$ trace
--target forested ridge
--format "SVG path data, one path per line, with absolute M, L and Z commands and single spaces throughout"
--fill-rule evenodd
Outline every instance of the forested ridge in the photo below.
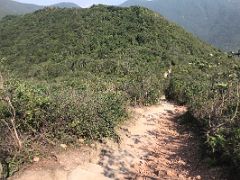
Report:
M 20 16 L 7 16 L 0 21 L 0 57 L 3 87 L 1 91 L 0 116 L 2 120 L 0 124 L 0 141 L 0 151 L 5 154 L 11 173 L 17 170 L 21 164 L 30 161 L 35 154 L 42 153 L 43 147 L 54 146 L 59 143 L 73 144 L 80 138 L 91 140 L 100 140 L 106 137 L 118 138 L 114 128 L 129 116 L 126 109 L 128 105 L 148 105 L 157 103 L 160 97 L 165 94 L 170 99 L 188 106 L 192 116 L 201 124 L 208 152 L 216 159 L 227 162 L 235 167 L 239 167 L 240 160 L 239 145 L 239 97 L 238 93 L 239 63 L 236 59 L 228 57 L 220 51 L 196 38 L 173 23 L 168 22 L 165 18 L 147 9 L 138 7 L 124 8 L 98 5 L 87 9 L 69 9 L 47 8 L 28 14 Z M 169 69 L 173 71 L 167 78 L 163 78 L 164 73 Z M 19 139 L 14 134 L 14 125 L 11 120 L 14 120 Z

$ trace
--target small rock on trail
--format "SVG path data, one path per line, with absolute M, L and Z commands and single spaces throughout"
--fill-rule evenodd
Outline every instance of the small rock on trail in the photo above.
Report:
M 164 179 L 175 180 L 182 179 L 184 180 L 221 179 L 221 170 L 217 168 L 211 168 L 206 164 L 201 161 L 199 151 L 199 142 L 196 136 L 177 123 L 178 117 L 186 112 L 186 108 L 181 106 L 177 106 L 163 100 L 160 105 L 147 107 L 131 108 L 133 118 L 119 128 L 119 133 L 122 141 L 118 144 L 108 141 L 103 144 L 98 144 L 95 149 L 74 150 L 74 152 L 65 152 L 57 157 L 58 162 L 51 163 L 51 162 L 44 163 L 39 162 L 39 166 L 30 168 L 20 173 L 10 179 L 23 180 L 67 180 L 126 179 Z

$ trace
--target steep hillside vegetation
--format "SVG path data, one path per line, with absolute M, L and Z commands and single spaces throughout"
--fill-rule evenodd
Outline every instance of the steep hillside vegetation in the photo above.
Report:
M 182 26 L 202 39 L 216 46 L 225 50 L 236 50 L 240 48 L 239 29 L 238 17 L 240 16 L 240 5 L 239 1 L 235 0 L 220 0 L 216 1 L 212 0 L 201 0 L 197 1 L 187 0 L 167 0 L 154 0 L 150 1 L 146 0 L 129 0 L 122 4 L 123 7 L 135 5 L 146 7 L 159 13 L 165 16 L 170 20 L 175 22 Z
M 238 75 L 239 63 L 234 59 L 230 59 L 225 55 L 186 32 L 175 24 L 170 23 L 161 16 L 145 8 L 134 7 L 128 8 L 94 6 L 89 9 L 69 9 L 47 8 L 19 17 L 6 17 L 0 23 L 0 49 L 1 71 L 5 80 L 3 87 L 0 85 L 1 92 L 0 117 L 3 121 L 0 124 L 0 140 L 5 143 L 0 144 L 0 151 L 6 155 L 12 173 L 21 164 L 32 159 L 35 154 L 41 152 L 43 146 L 54 146 L 58 143 L 74 144 L 80 137 L 92 140 L 100 140 L 105 137 L 112 137 L 117 139 L 114 129 L 121 121 L 127 117 L 126 109 L 127 105 L 154 104 L 165 93 L 171 98 L 190 107 L 192 114 L 201 121 L 204 127 L 209 148 L 220 157 L 235 158 L 230 160 L 235 165 L 239 163 L 238 142 L 238 104 Z M 174 71 L 168 78 L 164 79 L 163 74 L 170 69 Z M 235 152 L 233 156 L 229 156 L 231 152 Z M 232 117 L 231 122 L 228 117 Z
M 63 76 L 64 77 L 68 74 L 76 73 L 76 71 L 82 70 L 81 67 L 99 75 L 99 72 L 106 71 L 106 64 L 114 69 L 107 68 L 107 72 L 102 74 L 112 73 L 116 75 L 127 75 L 131 72 L 139 73 L 139 67 L 146 68 L 146 64 L 154 65 L 152 69 L 149 66 L 150 72 L 169 64 L 168 56 L 171 56 L 173 61 L 181 63 L 188 62 L 187 57 L 196 57 L 203 58 L 210 53 L 215 53 L 215 50 L 211 47 L 194 38 L 194 37 L 175 25 L 168 22 L 163 18 L 146 9 L 136 8 L 125 9 L 112 7 L 105 9 L 97 6 L 87 10 L 73 10 L 47 9 L 41 10 L 23 17 L 6 18 L 1 22 L 0 31 L 1 31 L 0 38 L 1 54 L 4 58 L 3 63 L 6 63 L 11 70 L 23 77 L 32 77 L 44 80 Z M 100 66 L 95 63 L 105 63 Z M 93 63 L 93 59 L 98 60 Z M 110 58 L 110 61 L 105 60 Z M 114 70 L 120 68 L 118 71 Z
M 16 2 L 17 1 L 7 0 L 0 0 L 0 19 L 3 17 L 7 15 L 17 15 L 24 14 L 36 11 L 37 10 L 45 8 L 43 7 L 45 6 L 40 6 L 32 4 L 28 4 Z M 63 2 L 64 3 L 60 3 L 52 5 L 51 6 L 51 7 L 66 8 L 79 8 L 79 6 L 73 3 Z

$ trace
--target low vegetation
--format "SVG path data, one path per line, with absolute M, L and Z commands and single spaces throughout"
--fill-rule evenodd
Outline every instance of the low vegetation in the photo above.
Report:
M 167 21 L 161 16 L 145 8 L 134 7 L 128 8 L 109 7 L 101 6 L 94 6 L 89 9 L 67 9 L 47 8 L 22 16 L 7 16 L 0 23 L 0 56 L 2 77 L 0 112 L 0 141 L 0 151 L 6 155 L 5 161 L 9 164 L 10 174 L 15 171 L 24 163 L 32 160 L 42 147 L 60 144 L 75 144 L 79 138 L 98 140 L 107 137 L 118 138 L 114 130 L 119 123 L 127 117 L 127 105 L 148 105 L 156 103 L 165 92 L 168 98 L 189 106 L 191 112 L 203 125 L 206 136 L 206 143 L 210 152 L 238 166 L 240 154 L 238 150 L 238 134 L 239 130 L 238 115 L 239 106 L 238 77 L 239 63 L 234 59 L 228 57 L 216 49 L 202 42 L 176 25 Z M 163 75 L 169 69 L 174 70 L 166 80 Z
M 208 153 L 212 155 L 213 158 L 219 162 L 226 163 L 238 169 L 240 164 L 239 153 L 239 99 L 239 62 L 237 62 L 233 59 L 224 59 L 224 61 L 218 60 L 215 66 L 207 61 L 201 62 L 201 67 L 200 69 L 196 63 L 192 63 L 186 66 L 180 66 L 175 68 L 167 90 L 167 95 L 169 99 L 172 99 L 182 104 L 186 104 L 189 108 L 190 113 L 197 119 L 202 127 L 203 132 L 205 135 L 205 143 L 208 148 Z

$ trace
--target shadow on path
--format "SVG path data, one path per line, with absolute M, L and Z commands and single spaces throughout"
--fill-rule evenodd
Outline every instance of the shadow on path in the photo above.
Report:
M 178 118 L 186 112 L 186 108 L 165 102 L 162 105 L 154 107 L 149 107 L 142 110 L 138 109 L 134 111 L 137 115 L 138 119 L 133 127 L 125 127 L 125 132 L 129 132 L 127 136 L 125 133 L 121 144 L 116 148 L 106 145 L 101 151 L 99 164 L 104 168 L 104 175 L 112 179 L 172 179 L 170 180 L 179 179 L 187 179 L 191 180 L 204 179 L 208 180 L 213 179 L 224 179 L 221 175 L 219 168 L 212 168 L 202 161 L 201 160 L 201 154 L 199 146 L 199 139 L 190 131 L 185 126 L 178 123 Z

